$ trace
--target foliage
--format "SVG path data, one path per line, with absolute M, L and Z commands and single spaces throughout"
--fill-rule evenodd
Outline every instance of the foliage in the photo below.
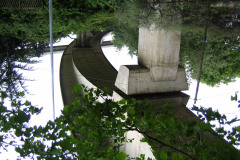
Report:
M 0 43 L 2 44 L 0 47 L 0 64 L 1 68 L 0 75 L 0 84 L 2 91 L 5 91 L 11 97 L 13 97 L 15 93 L 20 91 L 22 89 L 26 91 L 24 84 L 24 81 L 27 80 L 20 72 L 20 70 L 32 70 L 32 68 L 27 65 L 31 63 L 35 63 L 38 61 L 34 61 L 30 59 L 33 57 L 39 57 L 43 53 L 43 49 L 47 46 L 47 44 L 43 42 L 38 42 L 31 40 L 21 40 L 14 37 L 6 36 L 0 36 Z
M 154 14 L 154 12 L 148 8 L 148 2 L 144 0 L 138 0 L 128 1 L 124 0 L 119 6 L 115 12 L 116 17 L 114 26 L 114 30 L 113 35 L 114 33 L 114 38 L 113 42 L 115 46 L 120 50 L 123 46 L 127 46 L 129 49 L 129 54 L 134 55 L 138 54 L 137 53 L 138 43 L 138 30 L 139 26 L 148 26 L 153 23 L 153 20 L 149 17 Z
M 24 84 L 26 78 L 18 71 L 23 70 L 32 70 L 32 68 L 27 66 L 30 63 L 35 63 L 37 62 L 30 59 L 36 56 L 40 56 L 47 44 L 42 42 L 38 42 L 31 40 L 27 40 L 23 41 L 17 38 L 9 36 L 0 36 L 0 43 L 2 44 L 0 47 L 0 64 L 1 68 L 0 73 L 0 83 L 1 89 L 0 94 L 1 98 L 0 115 L 0 130 L 1 134 L 0 139 L 0 147 L 6 150 L 8 146 L 12 146 L 17 147 L 19 144 L 19 139 L 29 135 L 33 130 L 28 124 L 32 115 L 40 113 L 41 109 L 34 106 L 28 101 L 24 101 L 24 94 L 23 90 L 26 91 Z
M 234 26 L 228 27 L 227 25 L 229 22 L 225 20 L 225 17 L 230 14 L 239 14 L 238 10 L 233 8 L 215 7 L 215 4 L 219 1 L 212 1 L 208 22 L 206 22 L 206 1 L 178 1 L 170 2 L 160 1 L 153 3 L 146 3 L 146 1 L 137 1 L 135 0 L 131 1 L 124 1 L 117 11 L 116 14 L 117 24 L 114 29 L 114 43 L 119 49 L 125 45 L 129 48 L 131 54 L 137 54 L 138 42 L 138 27 L 144 27 L 148 28 L 151 24 L 153 24 L 166 30 L 181 30 L 181 39 L 180 62 L 181 65 L 186 67 L 192 78 L 196 79 L 198 77 L 202 44 L 204 39 L 203 35 L 204 23 L 209 23 L 208 24 L 207 46 L 204 59 L 203 68 L 201 79 L 202 82 L 212 86 L 222 83 L 227 83 L 232 81 L 239 76 L 239 39 L 238 37 L 240 32 L 238 23 Z M 179 20 L 172 20 L 176 18 Z
M 110 101 L 102 104 L 96 101 L 96 99 L 93 95 L 94 93 L 98 96 L 106 96 L 106 94 L 102 93 L 98 90 L 98 91 L 89 90 L 87 95 L 81 98 L 80 95 L 81 90 L 81 86 L 78 86 L 74 91 L 77 95 L 77 99 L 73 104 L 66 106 L 62 112 L 63 114 L 53 122 L 49 121 L 45 127 L 34 127 L 34 129 L 29 136 L 23 139 L 29 143 L 26 143 L 21 147 L 16 148 L 16 151 L 20 153 L 21 157 L 25 157 L 27 156 L 31 157 L 35 156 L 39 159 L 114 159 L 125 160 L 125 154 L 117 150 L 119 146 L 110 146 L 110 140 L 112 141 L 113 134 L 120 134 L 122 137 L 116 137 L 113 141 L 115 140 L 118 142 L 123 140 L 124 138 L 122 134 L 124 132 L 118 133 L 118 129 L 114 128 L 107 130 L 103 130 L 101 126 L 105 124 L 102 121 L 104 117 L 101 117 L 103 113 L 98 111 L 108 108 L 112 103 L 109 104 Z M 46 145 L 49 140 L 51 143 L 50 145 Z M 105 114 L 110 111 L 106 110 Z
M 0 139 L 0 148 L 6 150 L 10 146 L 14 146 L 16 149 L 19 144 L 19 141 L 20 137 L 23 141 L 23 137 L 28 137 L 34 129 L 28 126 L 28 124 L 32 115 L 41 113 L 41 109 L 31 105 L 31 102 L 22 100 L 24 96 L 24 92 L 17 92 L 11 100 L 11 102 L 8 98 L 8 96 L 6 92 L 2 91 L 0 93 L 1 94 L 0 111 L 0 130 L 1 134 Z
M 1 105 L 1 132 L 8 133 L 0 137 L 1 146 L 5 147 L 8 145 L 12 145 L 16 147 L 16 137 L 21 137 L 21 140 L 27 145 L 31 141 L 29 141 L 23 137 L 29 137 L 34 129 L 42 130 L 38 128 L 27 128 L 27 122 L 29 122 L 30 115 L 40 112 L 40 110 L 30 105 L 29 102 L 23 103 L 21 102 L 20 98 L 23 94 L 22 89 L 25 90 L 24 83 L 25 79 L 19 71 L 22 70 L 31 70 L 31 68 L 27 66 L 27 64 L 37 62 L 30 59 L 32 57 L 41 55 L 49 40 L 49 21 L 48 1 L 44 0 L 44 4 L 43 9 L 37 10 L 15 10 L 11 9 L 1 10 L 0 15 L 1 16 L 0 23 L 0 40 L 1 44 L 0 49 L 0 64 L 1 68 L 0 75 L 1 94 L 2 98 Z M 66 2 L 54 0 L 53 5 L 53 29 L 54 41 L 65 36 L 72 32 L 78 33 L 77 32 L 89 30 L 103 30 L 109 27 L 113 17 L 113 9 L 118 1 L 110 0 L 97 0 L 99 1 L 85 0 L 77 1 L 73 0 Z M 9 137 L 15 139 L 8 142 L 4 141 Z M 5 97 L 9 97 L 8 101 Z
M 113 9 L 118 1 L 108 0 L 100 0 L 96 1 L 88 0 L 81 0 L 76 1 L 76 0 L 67 1 L 53 0 L 53 35 L 54 41 L 63 37 L 65 37 L 72 32 L 77 33 L 81 31 L 98 30 L 96 31 L 107 29 L 111 26 L 112 19 L 114 18 L 113 13 Z M 44 4 L 43 9 L 33 10 L 1 10 L 0 14 L 1 18 L 0 23 L 0 35 L 4 36 L 8 35 L 22 40 L 31 40 L 49 42 L 49 13 L 48 2 L 49 1 L 45 0 L 43 4 Z
M 240 42 L 239 40 L 227 40 L 217 41 L 209 39 L 207 45 L 204 57 L 202 72 L 201 79 L 202 82 L 212 86 L 217 85 L 221 83 L 225 83 L 232 82 L 235 78 L 240 76 L 240 69 L 238 63 L 240 59 L 239 53 L 240 49 L 238 46 Z M 182 65 L 186 66 L 187 70 L 191 75 L 192 78 L 197 79 L 199 70 L 201 50 L 202 37 L 199 33 L 199 35 L 194 37 L 190 36 L 182 37 L 181 45 L 180 60 Z
M 202 117 L 208 120 L 206 124 L 202 121 L 187 121 L 175 119 L 172 113 L 172 107 L 168 105 L 162 106 L 154 110 L 148 101 L 138 101 L 134 99 L 126 100 L 122 99 L 121 101 L 115 102 L 111 99 L 106 97 L 107 94 L 99 90 L 87 89 L 79 85 L 73 89 L 77 99 L 70 105 L 65 106 L 60 117 L 53 122 L 49 121 L 45 127 L 30 127 L 18 134 L 21 138 L 23 144 L 16 147 L 16 151 L 19 152 L 21 157 L 27 157 L 41 159 L 113 159 L 123 160 L 129 158 L 126 153 L 119 150 L 121 145 L 126 142 L 131 143 L 132 140 L 126 140 L 124 136 L 127 131 L 137 131 L 145 137 L 140 141 L 146 142 L 152 147 L 154 155 L 156 159 L 185 159 L 237 159 L 240 153 L 229 144 L 239 145 L 240 135 L 239 127 L 235 127 L 232 132 L 225 132 L 223 127 L 217 128 L 215 133 L 211 128 L 210 122 L 216 119 L 222 124 L 232 124 L 238 120 L 227 121 L 225 116 L 208 109 L 194 107 L 193 109 L 198 111 Z M 230 140 L 230 144 L 226 143 L 223 139 L 224 134 Z M 81 94 L 83 89 L 86 94 L 84 96 Z M 138 159 L 145 157 L 143 154 Z
M 118 26 L 114 27 L 114 33 L 113 31 L 114 37 L 114 38 L 113 42 L 114 46 L 118 48 L 120 50 L 123 46 L 127 46 L 129 50 L 128 54 L 129 53 L 131 55 L 135 55 L 137 54 L 138 42 L 138 34 L 139 36 L 138 28 L 131 28 L 128 26 L 124 24 L 119 24 Z
M 39 56 L 48 41 L 48 5 L 45 0 L 43 10 L 1 10 L 0 35 L 1 45 L 0 51 L 1 69 L 0 73 L 1 79 L 0 133 L 0 147 L 6 150 L 10 146 L 14 147 L 21 157 L 28 157 L 32 159 L 113 159 L 121 160 L 131 158 L 119 149 L 121 145 L 132 140 L 126 140 L 124 136 L 127 131 L 135 131 L 145 136 L 141 141 L 146 142 L 151 146 L 156 159 L 226 159 L 239 157 L 239 152 L 230 145 L 239 145 L 240 133 L 239 126 L 234 127 L 232 131 L 225 131 L 222 125 L 236 123 L 239 119 L 227 120 L 225 116 L 208 109 L 194 107 L 193 110 L 197 110 L 202 121 L 188 121 L 175 119 L 172 113 L 173 107 L 168 105 L 160 106 L 156 111 L 149 102 L 132 99 L 115 102 L 99 90 L 87 89 L 81 86 L 75 87 L 76 100 L 70 105 L 65 106 L 60 117 L 53 122 L 49 121 L 46 126 L 29 126 L 29 122 L 32 115 L 40 113 L 41 109 L 31 105 L 30 101 L 24 101 L 24 92 L 19 92 L 18 85 L 23 86 L 24 77 L 18 73 L 18 69 L 32 69 L 18 62 L 34 63 L 29 57 L 34 56 Z M 120 46 L 127 43 L 134 48 L 129 49 L 133 52 L 137 46 L 138 26 L 148 26 L 160 18 L 155 16 L 155 12 L 164 11 L 163 18 L 159 21 L 161 25 L 168 24 L 173 14 L 182 14 L 184 21 L 182 31 L 185 35 L 187 29 L 192 21 L 186 15 L 193 16 L 195 26 L 199 26 L 192 31 L 193 35 L 201 36 L 197 34 L 201 27 L 201 17 L 195 18 L 196 10 L 199 6 L 203 16 L 204 10 L 200 4 L 192 9 L 187 4 L 183 7 L 178 2 L 170 7 L 165 6 L 148 5 L 147 1 L 130 1 L 98 0 L 62 1 L 56 0 L 53 2 L 54 36 L 55 40 L 72 32 L 104 30 L 113 27 L 113 20 L 117 15 L 115 38 L 119 38 L 119 42 L 114 42 Z M 210 49 L 217 48 L 219 52 L 211 51 L 213 55 L 219 53 L 224 56 L 219 57 L 220 61 L 230 58 L 222 67 L 226 70 L 221 70 L 218 76 L 213 74 L 205 79 L 207 83 L 212 82 L 211 76 L 222 80 L 221 73 L 236 73 L 233 77 L 227 77 L 226 81 L 232 80 L 237 74 L 231 67 L 236 67 L 235 62 L 229 64 L 232 57 L 238 61 L 236 42 L 232 43 L 234 34 L 229 34 L 228 40 L 224 41 L 218 36 L 223 31 L 219 29 L 208 37 L 217 37 L 211 41 Z M 215 132 L 211 129 L 213 120 L 218 120 L 221 125 Z M 173 29 L 180 21 L 172 21 Z M 220 13 L 228 13 L 216 11 L 216 17 L 221 17 Z M 211 28 L 215 31 L 218 22 L 212 21 L 217 24 Z M 144 154 L 136 159 L 145 159 Z M 222 140 L 225 136 L 230 144 Z M 117 7 L 118 14 L 112 15 Z M 132 10 L 124 5 L 132 5 Z M 209 60 L 218 56 L 210 56 Z M 209 136 L 213 137 L 209 143 Z M 82 95 L 82 89 L 86 94 Z M 225 24 L 219 22 L 220 26 Z M 186 43 L 191 42 L 186 39 Z M 186 44 L 186 48 L 191 45 Z M 206 124 L 202 122 L 206 119 Z M 189 36 L 182 37 L 187 39 Z M 197 135 L 201 135 L 200 139 Z

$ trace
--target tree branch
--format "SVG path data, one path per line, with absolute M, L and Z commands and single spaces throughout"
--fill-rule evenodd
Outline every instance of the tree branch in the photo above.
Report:
M 148 138 L 154 141 L 156 141 L 156 142 L 161 144 L 167 147 L 180 153 L 192 159 L 192 160 L 196 159 L 187 153 L 176 148 L 174 148 L 174 147 L 167 144 L 149 135 L 145 132 L 143 132 L 136 128 L 136 131 L 142 134 Z
M 197 81 L 196 93 L 195 94 L 194 104 L 196 104 L 197 98 L 199 87 L 200 82 L 201 78 L 202 70 L 203 62 L 204 54 L 206 49 L 207 39 L 207 32 L 209 20 L 210 8 L 210 0 L 207 0 L 207 8 L 205 21 L 204 32 L 204 37 L 202 47 L 201 56 L 199 69 L 199 73 Z

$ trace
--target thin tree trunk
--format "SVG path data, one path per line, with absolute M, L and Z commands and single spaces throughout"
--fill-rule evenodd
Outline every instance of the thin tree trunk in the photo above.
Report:
M 202 72 L 203 61 L 204 55 L 206 49 L 207 39 L 207 32 L 209 20 L 210 8 L 210 0 L 208 0 L 207 3 L 207 8 L 205 21 L 204 32 L 204 38 L 202 48 L 201 54 L 200 65 L 198 78 L 197 83 L 196 91 L 194 100 L 194 104 L 196 104 L 198 93 L 200 81 Z

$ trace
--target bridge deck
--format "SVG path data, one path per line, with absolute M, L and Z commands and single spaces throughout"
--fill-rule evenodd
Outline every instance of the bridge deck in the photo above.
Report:
M 109 90 L 109 92 L 111 95 L 114 88 L 115 79 L 116 81 L 117 72 L 112 66 L 108 64 L 110 62 L 106 62 L 106 59 L 102 52 L 94 52 L 92 48 L 73 48 L 72 57 L 73 55 L 73 61 L 76 67 L 81 74 L 90 82 L 95 86 L 100 89 L 104 89 L 106 86 Z
M 74 47 L 73 42 L 68 46 L 64 52 L 61 60 L 60 71 L 60 81 L 63 101 L 64 105 L 72 103 L 74 99 L 72 92 L 74 86 L 80 83 L 85 85 L 89 87 L 96 87 L 102 90 L 107 86 L 110 95 L 112 95 L 113 91 L 115 88 L 114 84 L 117 76 L 117 72 L 115 69 L 106 58 L 103 53 L 101 47 L 100 42 L 101 44 L 101 39 L 106 33 L 101 33 L 94 37 L 92 44 L 92 47 L 88 48 L 80 47 Z

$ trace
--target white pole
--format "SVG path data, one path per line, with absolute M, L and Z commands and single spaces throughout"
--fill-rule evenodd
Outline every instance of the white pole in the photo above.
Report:
M 53 120 L 55 120 L 55 110 L 54 95 L 54 65 L 53 61 L 54 63 L 53 56 L 53 40 L 52 25 L 52 0 L 49 0 L 49 25 L 50 41 L 50 45 L 51 61 L 51 67 L 52 83 L 52 97 L 53 113 Z

